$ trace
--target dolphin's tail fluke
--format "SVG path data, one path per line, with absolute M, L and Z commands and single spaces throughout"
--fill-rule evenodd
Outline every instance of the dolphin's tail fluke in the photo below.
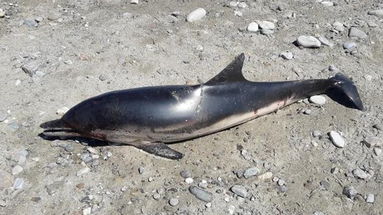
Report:
M 326 93 L 328 96 L 337 102 L 348 107 L 357 109 L 361 110 L 365 110 L 357 89 L 352 80 L 348 78 L 344 75 L 340 73 L 338 73 L 333 77 L 329 79 L 333 81 L 333 86 L 328 89 Z

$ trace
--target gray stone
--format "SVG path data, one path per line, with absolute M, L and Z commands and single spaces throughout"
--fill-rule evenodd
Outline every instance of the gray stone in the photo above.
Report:
M 237 195 L 241 197 L 246 198 L 248 194 L 247 189 L 241 185 L 235 185 L 231 187 L 230 190 Z
M 191 186 L 190 185 L 189 190 L 197 199 L 207 202 L 211 202 L 213 200 L 213 196 L 212 193 L 209 192 L 203 189 L 199 188 L 196 186 Z
M 25 25 L 29 27 L 38 27 L 38 24 L 35 19 L 25 19 L 23 23 Z
M 349 37 L 353 38 L 366 39 L 368 37 L 366 33 L 359 29 L 355 27 L 351 27 L 349 33 Z
M 353 199 L 354 199 L 354 198 L 358 193 L 358 192 L 353 186 L 349 185 L 347 186 L 345 186 L 343 190 L 343 194 L 347 196 L 348 198 Z
M 143 174 L 145 170 L 144 167 L 139 167 L 138 170 L 139 174 Z
M 322 1 L 321 4 L 328 7 L 334 6 L 334 3 L 329 1 Z
M 61 15 L 59 12 L 55 11 L 50 11 L 50 12 L 47 17 L 48 20 L 50 21 L 54 21 L 59 19 Z
M 330 131 L 329 134 L 331 140 L 334 145 L 339 148 L 343 148 L 345 145 L 345 141 L 344 139 L 338 132 L 334 131 Z
M 380 148 L 374 148 L 374 150 L 373 150 L 375 155 L 378 156 L 380 156 L 382 153 L 382 149 Z
M 321 43 L 322 44 L 326 46 L 332 47 L 335 45 L 326 38 L 322 36 L 321 36 L 319 37 L 318 38 L 318 39 Z
M 355 168 L 352 172 L 355 177 L 359 179 L 363 179 L 363 180 L 368 178 L 369 176 L 367 173 L 359 168 L 356 169 Z
M 325 213 L 318 211 L 316 211 L 312 214 L 315 215 L 325 215 Z
M 160 199 L 161 195 L 157 193 L 153 194 L 152 198 L 153 196 L 153 199 L 158 200 Z
M 357 47 L 357 44 L 354 42 L 350 41 L 346 41 L 343 45 L 343 48 L 346 49 L 351 49 Z
M 0 191 L 4 189 L 8 188 L 12 186 L 13 179 L 12 175 L 7 172 L 0 169 Z
M 330 70 L 328 71 L 336 72 L 340 71 L 339 70 L 336 66 L 332 65 L 330 65 L 328 69 Z
M 172 206 L 175 206 L 179 204 L 179 200 L 176 198 L 172 198 L 169 200 L 169 204 Z
M 370 148 L 371 147 L 379 147 L 383 146 L 383 140 L 381 138 L 372 136 L 369 136 L 363 140 L 363 142 L 366 146 Z
M 20 165 L 16 165 L 16 166 L 12 168 L 12 174 L 15 175 L 16 175 L 22 172 L 23 170 L 23 169 Z
M 32 62 L 28 62 L 28 63 L 21 66 L 22 71 L 23 71 L 28 75 L 31 77 L 34 77 L 32 76 L 36 75 L 36 70 L 37 72 L 40 66 L 40 63 L 36 61 L 30 61 Z
M 317 130 L 316 130 L 312 132 L 312 136 L 314 137 L 318 137 L 322 136 L 322 132 Z
M 258 168 L 254 167 L 252 168 L 246 169 L 243 174 L 243 175 L 246 179 L 251 177 L 255 176 L 260 172 Z
M 21 150 L 15 153 L 14 158 L 13 156 L 13 160 L 17 162 L 20 165 L 24 165 L 26 161 L 28 154 L 29 154 L 27 150 L 23 149 L 24 150 Z
M 368 11 L 368 15 L 373 15 L 379 17 L 383 17 L 383 9 L 380 9 L 376 10 Z
M 302 35 L 297 38 L 297 41 L 296 41 L 298 45 L 303 47 L 306 48 L 319 48 L 321 46 L 321 42 L 316 38 L 312 36 L 308 36 Z
M 192 176 L 191 172 L 187 170 L 182 170 L 180 173 L 181 177 L 186 178 L 184 179 L 188 178 L 191 178 Z
M 83 168 L 77 171 L 76 175 L 79 176 L 86 174 L 90 172 L 90 168 L 86 167 L 84 168 Z
M 188 14 L 187 18 L 185 19 L 189 22 L 194 22 L 202 19 L 206 14 L 206 10 L 202 8 L 199 8 L 195 10 Z
M 333 25 L 334 29 L 340 32 L 344 31 L 344 27 L 343 23 L 341 23 L 337 21 L 333 23 Z
M 5 16 L 5 11 L 4 10 L 0 8 L 0 18 L 4 18 Z
M 243 9 L 248 7 L 246 3 L 247 2 L 240 2 L 238 5 L 238 7 Z
M 274 33 L 274 30 L 270 29 L 261 29 L 261 34 L 265 35 L 269 35 Z

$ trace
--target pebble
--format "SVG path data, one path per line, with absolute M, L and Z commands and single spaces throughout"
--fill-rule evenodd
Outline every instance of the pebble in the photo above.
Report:
M 338 132 L 334 131 L 330 131 L 329 134 L 331 140 L 334 145 L 339 148 L 343 148 L 345 145 L 345 141 L 344 139 Z
M 257 177 L 259 180 L 263 181 L 270 180 L 273 176 L 272 172 L 266 172 L 262 174 Z
M 212 193 L 209 192 L 203 189 L 199 188 L 196 186 L 193 186 L 189 187 L 190 194 L 191 192 L 196 198 L 205 202 L 211 202 L 213 200 L 213 196 Z
M 91 207 L 86 207 L 88 208 L 83 209 L 82 214 L 85 215 L 91 215 L 91 211 L 92 211 Z
M 15 175 L 16 175 L 22 172 L 23 171 L 23 167 L 19 166 L 21 165 L 16 165 L 16 166 L 12 168 L 12 174 Z
M 239 2 L 235 1 L 231 1 L 230 3 L 229 1 L 229 7 L 230 7 L 234 8 L 238 6 Z
M 251 177 L 255 176 L 259 173 L 259 169 L 255 167 L 247 169 L 246 169 L 243 174 L 243 176 L 247 179 Z
M 261 29 L 272 30 L 276 29 L 275 28 L 275 24 L 273 22 L 267 21 L 259 21 L 258 24 Z
M 324 96 L 318 95 L 314 95 L 316 96 L 311 96 L 309 99 L 309 101 L 315 104 L 320 105 L 324 105 L 326 102 L 326 98 Z
M 242 17 L 243 15 L 242 11 L 236 10 L 235 9 L 234 14 L 235 16 Z
M 321 131 L 316 130 L 312 132 L 312 136 L 314 137 L 318 137 L 322 136 L 322 135 Z
M 374 203 L 375 199 L 375 195 L 373 194 L 367 194 L 366 201 L 368 203 Z
M 246 198 L 248 194 L 247 191 L 248 190 L 244 187 L 240 185 L 235 185 L 231 187 L 230 190 L 237 195 L 241 197 Z
M 353 186 L 349 185 L 347 186 L 345 186 L 343 190 L 343 194 L 347 196 L 348 198 L 353 199 L 358 193 L 358 192 Z
M 176 198 L 172 198 L 169 200 L 169 204 L 172 206 L 175 206 L 179 204 L 179 200 Z
M 18 190 L 22 189 L 24 185 L 24 179 L 20 178 L 16 178 L 13 185 L 13 189 Z
M 334 29 L 340 32 L 344 31 L 344 27 L 343 23 L 341 23 L 337 21 L 333 23 L 333 25 Z
M 279 187 L 280 186 L 283 186 L 287 183 L 282 179 L 279 179 L 277 183 Z
M 158 200 L 160 199 L 161 195 L 157 193 L 156 193 L 154 194 L 153 195 L 153 199 Z
M 52 11 L 48 14 L 47 19 L 50 21 L 54 21 L 59 19 L 61 15 L 59 12 Z
M 90 172 L 90 168 L 86 167 L 82 169 L 81 169 L 78 171 L 77 171 L 76 175 L 79 176 L 86 174 Z
M 235 210 L 235 206 L 234 205 L 230 205 L 228 209 L 229 214 L 232 214 L 230 215 L 234 214 Z
M 312 214 L 315 215 L 324 215 L 326 214 L 320 211 L 316 211 Z
M 202 8 L 199 8 L 195 10 L 188 14 L 187 19 L 188 22 L 194 22 L 202 19 L 206 14 L 206 10 Z
M 294 59 L 293 58 L 294 56 L 292 52 L 288 51 L 284 51 L 286 52 L 282 52 L 280 55 L 283 59 L 288 60 Z
M 248 25 L 247 30 L 249 32 L 258 32 L 259 31 L 259 27 L 257 23 L 256 22 L 252 22 Z
M 70 109 L 66 107 L 60 107 L 62 108 L 57 109 L 56 114 L 59 115 L 63 115 Z
M 321 3 L 322 5 L 330 7 L 330 6 L 334 6 L 334 3 L 329 1 L 322 1 Z
M 34 61 L 30 62 L 28 62 L 28 63 L 21 66 L 21 68 L 23 71 L 24 72 L 31 77 L 33 77 L 36 73 L 38 70 L 40 66 L 40 64 L 38 62 Z
M 368 15 L 372 15 L 380 17 L 383 17 L 383 9 L 380 9 L 376 10 L 368 11 Z
M 186 178 L 191 178 L 192 176 L 191 172 L 187 170 L 182 170 L 180 173 L 181 177 Z
M 380 148 L 374 148 L 374 150 L 373 150 L 375 155 L 378 156 L 380 156 L 382 153 L 382 149 Z
M 354 38 L 365 39 L 369 36 L 366 33 L 359 29 L 355 27 L 351 27 L 349 33 L 349 37 Z
M 5 16 L 5 11 L 4 10 L 0 8 L 0 18 L 6 17 Z
M 194 182 L 193 178 L 189 178 L 191 177 L 187 178 L 186 177 L 185 182 L 188 184 L 190 184 Z
M 339 69 L 335 66 L 334 65 L 330 65 L 328 69 L 330 70 L 328 71 L 335 72 L 339 72 Z
M 245 3 L 247 2 L 240 2 L 238 5 L 238 7 L 243 9 L 248 7 L 249 6 Z
M 355 177 L 359 179 L 363 179 L 363 180 L 368 178 L 369 176 L 367 173 L 359 168 L 356 169 L 355 168 L 352 172 Z
M 346 49 L 351 49 L 356 47 L 358 45 L 354 42 L 350 41 L 345 41 L 347 42 L 343 43 L 343 48 Z
M 25 25 L 29 27 L 37 27 L 38 26 L 38 22 L 34 19 L 25 19 L 23 23 Z
M 138 4 L 139 2 L 139 0 L 131 0 L 130 3 L 133 4 Z
M 20 165 L 24 165 L 26 161 L 28 154 L 29 154 L 27 150 L 23 149 L 24 150 L 21 150 L 16 153 L 15 154 L 14 158 L 12 159 L 14 160 Z
M 297 38 L 297 41 L 296 41 L 298 45 L 303 47 L 306 48 L 319 48 L 321 46 L 321 42 L 319 40 L 312 36 L 308 36 L 302 35 Z
M 370 148 L 371 147 L 378 147 L 383 146 L 383 140 L 380 139 L 382 138 L 370 136 L 366 138 L 363 141 L 363 142 L 366 146 Z
M 202 180 L 198 185 L 200 187 L 206 189 L 208 185 L 208 184 L 206 180 Z
M 335 45 L 326 38 L 322 36 L 320 36 L 319 38 L 318 36 L 318 40 L 322 43 L 320 44 L 327 46 L 332 47 Z
M 143 174 L 145 170 L 144 167 L 139 167 L 138 170 L 139 174 Z

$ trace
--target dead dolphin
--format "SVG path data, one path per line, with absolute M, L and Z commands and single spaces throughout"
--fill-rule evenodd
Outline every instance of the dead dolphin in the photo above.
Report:
M 78 136 L 134 146 L 147 152 L 170 159 L 181 159 L 184 155 L 168 147 L 165 143 L 177 142 L 202 136 L 223 130 L 240 124 L 263 115 L 270 113 L 290 104 L 313 95 L 335 93 L 336 97 L 346 100 L 352 107 L 360 110 L 364 109 L 356 87 L 351 80 L 339 73 L 328 79 L 303 80 L 276 82 L 252 82 L 245 79 L 242 73 L 243 64 L 245 57 L 242 53 L 222 71 L 215 77 L 203 84 L 191 86 L 183 85 L 162 86 L 146 87 L 109 92 L 86 100 L 73 107 L 60 119 L 40 124 L 45 129 L 41 136 L 49 137 Z

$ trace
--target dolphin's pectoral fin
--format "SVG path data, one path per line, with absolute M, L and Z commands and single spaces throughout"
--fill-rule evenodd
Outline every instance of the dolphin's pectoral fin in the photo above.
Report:
M 156 143 L 152 143 L 136 144 L 135 146 L 140 149 L 148 153 L 156 155 L 162 157 L 170 159 L 177 160 L 181 159 L 184 155 L 181 153 L 177 151 L 172 149 L 168 146 L 166 144 L 162 143 L 154 142 Z

